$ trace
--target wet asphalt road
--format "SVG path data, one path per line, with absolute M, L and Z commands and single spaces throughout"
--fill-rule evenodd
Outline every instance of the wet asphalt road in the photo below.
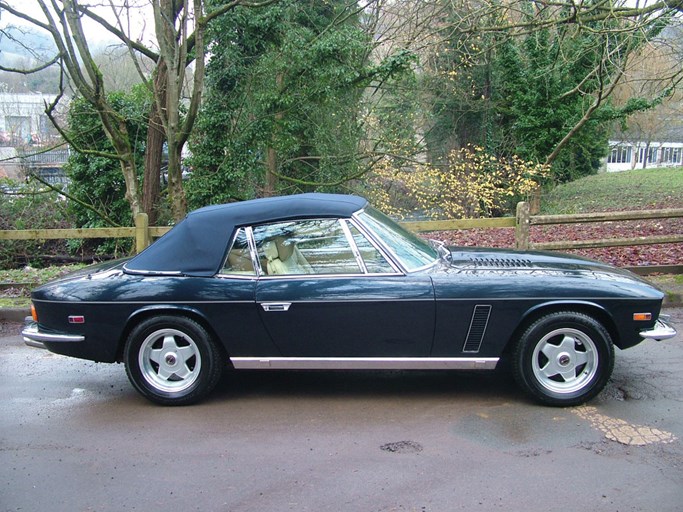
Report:
M 0 338 L 0 511 L 42 511 L 200 510 L 205 511 L 488 511 L 683 511 L 683 337 L 660 343 L 650 341 L 618 354 L 613 379 L 604 393 L 587 406 L 569 409 L 547 408 L 531 404 L 506 375 L 410 372 L 309 373 L 305 372 L 238 373 L 227 376 L 209 400 L 195 407 L 165 408 L 149 404 L 131 389 L 121 365 L 105 365 L 69 359 L 25 346 L 17 335 L 8 335 L 6 324 Z M 679 329 L 683 331 L 683 309 L 668 309 Z

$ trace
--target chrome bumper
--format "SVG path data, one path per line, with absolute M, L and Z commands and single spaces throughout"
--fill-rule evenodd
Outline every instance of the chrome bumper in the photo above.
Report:
M 37 323 L 31 321 L 27 323 L 21 333 L 25 344 L 32 347 L 46 349 L 44 342 L 81 342 L 85 340 L 85 336 L 79 335 L 61 334 L 41 332 Z
M 669 317 L 668 315 L 660 315 L 655 324 L 652 328 L 640 331 L 640 336 L 644 338 L 650 338 L 659 341 L 669 339 L 677 335 L 677 331 L 668 323 Z

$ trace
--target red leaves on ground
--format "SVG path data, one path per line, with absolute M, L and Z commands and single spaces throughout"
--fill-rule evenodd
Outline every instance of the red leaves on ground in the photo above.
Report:
M 683 218 L 580 224 L 573 224 L 531 227 L 531 242 L 536 243 L 556 241 L 582 241 L 615 238 L 626 238 L 675 235 L 683 234 Z M 579 255 L 620 266 L 667 265 L 683 265 L 683 243 L 636 246 L 600 248 L 561 251 Z M 445 241 L 448 245 L 510 248 L 514 246 L 514 228 L 494 228 L 492 229 L 476 229 L 430 233 L 425 235 L 431 238 Z

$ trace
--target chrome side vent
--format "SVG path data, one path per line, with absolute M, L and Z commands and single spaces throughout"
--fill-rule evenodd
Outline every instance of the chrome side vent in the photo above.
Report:
M 476 304 L 462 352 L 471 353 L 479 352 L 487 327 L 491 310 L 491 305 L 477 305 Z

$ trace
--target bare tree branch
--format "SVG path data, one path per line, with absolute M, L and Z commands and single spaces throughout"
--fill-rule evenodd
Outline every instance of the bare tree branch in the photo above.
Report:
M 46 69 L 58 62 L 62 55 L 58 54 L 49 61 L 43 64 L 37 66 L 33 68 L 25 69 L 16 68 L 8 67 L 0 65 L 0 71 L 4 71 L 14 73 L 26 75 L 37 73 Z

